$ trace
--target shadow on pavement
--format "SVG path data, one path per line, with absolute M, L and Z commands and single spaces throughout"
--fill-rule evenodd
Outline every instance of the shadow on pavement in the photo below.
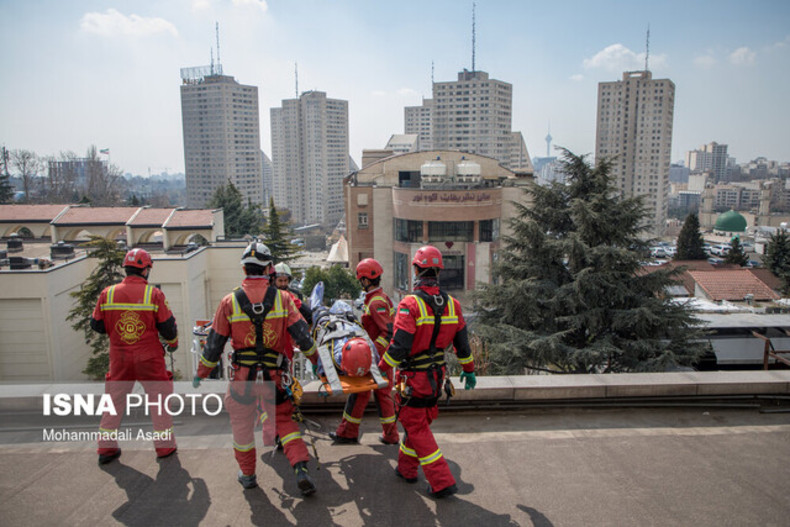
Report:
M 181 465 L 177 454 L 159 461 L 159 470 L 155 479 L 128 466 L 123 465 L 120 461 L 101 466 L 101 470 L 114 477 L 117 485 L 126 492 L 127 502 L 118 507 L 112 514 L 113 518 L 127 526 L 149 527 L 155 525 L 197 526 L 204 518 L 211 504 L 208 489 L 203 479 L 193 479 Z

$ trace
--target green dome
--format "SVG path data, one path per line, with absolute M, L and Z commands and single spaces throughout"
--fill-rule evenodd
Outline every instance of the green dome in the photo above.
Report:
M 716 231 L 731 232 L 745 232 L 747 225 L 747 220 L 740 214 L 733 210 L 727 212 L 720 215 L 717 219 L 714 227 Z

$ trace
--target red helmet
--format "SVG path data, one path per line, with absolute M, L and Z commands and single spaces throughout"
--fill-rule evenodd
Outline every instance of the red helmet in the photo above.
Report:
M 417 250 L 411 264 L 424 269 L 427 268 L 433 268 L 444 269 L 441 252 L 435 247 L 429 245 L 421 247 Z
M 371 358 L 372 354 L 370 346 L 365 338 L 355 337 L 346 342 L 342 349 L 341 368 L 348 376 L 355 377 L 360 377 L 364 376 L 369 372 L 371 365 Z
M 136 248 L 129 251 L 125 256 L 122 267 L 133 267 L 141 269 L 151 268 L 153 264 L 152 259 L 149 253 L 143 249 Z
M 383 272 L 383 268 L 377 260 L 371 258 L 367 258 L 360 261 L 356 268 L 356 278 L 358 280 L 364 277 L 372 280 L 380 277 Z

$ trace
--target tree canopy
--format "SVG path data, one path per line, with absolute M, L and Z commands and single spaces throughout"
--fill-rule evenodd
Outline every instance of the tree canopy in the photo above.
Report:
M 525 368 L 542 369 L 559 373 L 661 371 L 680 365 L 692 364 L 707 349 L 704 345 L 691 341 L 700 334 L 693 328 L 694 318 L 684 306 L 671 302 L 664 293 L 667 286 L 675 284 L 677 271 L 659 268 L 647 273 L 640 263 L 648 247 L 641 230 L 648 215 L 641 197 L 622 198 L 610 181 L 611 160 L 602 159 L 593 168 L 585 157 L 563 150 L 561 165 L 568 184 L 553 183 L 548 186 L 531 185 L 526 191 L 533 201 L 530 205 L 514 203 L 518 214 L 509 222 L 513 234 L 502 238 L 503 245 L 493 269 L 496 283 L 484 285 L 474 296 L 480 319 L 476 329 L 490 344 L 492 373 L 521 374 Z
M 104 378 L 104 374 L 109 371 L 109 337 L 95 332 L 90 328 L 90 319 L 101 292 L 105 288 L 122 280 L 123 276 L 122 267 L 125 251 L 113 240 L 98 236 L 90 236 L 90 242 L 86 245 L 89 249 L 89 257 L 98 259 L 98 264 L 82 285 L 81 289 L 70 293 L 75 302 L 66 319 L 72 322 L 72 329 L 83 332 L 86 344 L 90 346 L 92 354 L 83 373 L 97 380 Z
M 224 217 L 224 233 L 227 238 L 238 238 L 247 235 L 255 236 L 261 232 L 262 219 L 259 207 L 250 203 L 244 204 L 242 194 L 229 180 L 227 185 L 222 185 L 217 188 L 208 203 L 209 208 L 222 208 Z
M 328 305 L 333 301 L 340 298 L 344 298 L 355 299 L 359 294 L 361 288 L 354 275 L 351 271 L 336 264 L 328 269 L 323 269 L 315 266 L 306 269 L 304 278 L 302 282 L 302 291 L 305 295 L 309 295 L 315 285 L 320 281 L 324 281 L 324 300 Z
M 706 260 L 708 257 L 704 249 L 704 241 L 700 232 L 700 226 L 699 219 L 696 213 L 691 213 L 686 218 L 679 234 L 677 241 L 677 251 L 675 257 L 676 260 Z
M 730 264 L 735 264 L 741 266 L 745 266 L 748 262 L 748 256 L 746 255 L 738 237 L 733 237 L 730 243 L 732 248 L 728 251 L 724 258 L 724 262 Z

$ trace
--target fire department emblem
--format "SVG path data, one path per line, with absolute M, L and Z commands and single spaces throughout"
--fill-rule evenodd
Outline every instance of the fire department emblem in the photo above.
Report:
M 124 311 L 115 326 L 116 332 L 119 334 L 122 341 L 127 344 L 133 344 L 139 341 L 146 329 L 146 325 L 142 321 L 137 313 L 133 311 Z
M 277 342 L 277 336 L 275 331 L 268 323 L 264 322 L 263 327 L 263 346 L 267 348 L 273 349 Z M 254 325 L 251 324 L 248 332 L 244 340 L 246 347 L 255 347 L 256 334 Z

